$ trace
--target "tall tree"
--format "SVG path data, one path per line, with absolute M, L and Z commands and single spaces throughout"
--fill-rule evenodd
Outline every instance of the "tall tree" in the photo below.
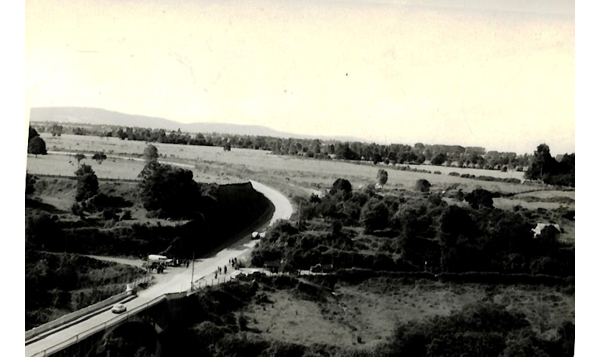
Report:
M 37 159 L 37 154 L 41 155 L 45 155 L 47 154 L 46 145 L 45 141 L 39 136 L 35 137 L 29 141 L 28 148 L 28 153 L 33 154 L 34 154 Z
M 76 194 L 75 198 L 77 202 L 81 202 L 94 196 L 98 193 L 98 180 L 96 175 L 94 171 L 90 165 L 82 164 L 75 172 L 77 179 L 77 185 Z
M 39 135 L 38 133 L 33 127 L 29 126 L 28 141 L 29 143 L 34 137 L 38 137 Z
M 475 189 L 469 193 L 463 198 L 469 203 L 472 208 L 477 209 L 481 207 L 493 208 L 493 193 L 487 190 L 483 189 Z
M 153 145 L 149 144 L 144 150 L 143 155 L 145 162 L 149 162 L 157 160 L 159 156 L 157 148 Z
M 526 178 L 535 180 L 537 179 L 544 180 L 545 176 L 547 178 L 554 173 L 557 166 L 557 162 L 551 155 L 549 146 L 543 143 L 539 145 L 534 153 L 533 161 L 528 168 L 525 175 Z
M 371 198 L 362 208 L 360 218 L 361 223 L 365 226 L 365 233 L 369 233 L 381 229 L 385 229 L 388 224 L 389 215 L 389 211 L 387 207 L 383 201 L 379 199 L 375 198 Z
M 149 211 L 156 211 L 159 217 L 184 218 L 192 218 L 198 210 L 198 204 L 200 196 L 200 189 L 197 183 L 193 179 L 193 175 L 192 171 L 158 163 L 158 161 L 149 161 L 139 175 L 140 181 L 140 192 L 141 200 L 145 209 Z
M 428 180 L 422 179 L 418 179 L 415 185 L 415 189 L 418 191 L 423 192 L 429 192 L 431 185 Z
M 352 193 L 352 187 L 351 183 L 347 180 L 345 179 L 339 178 L 334 181 L 334 182 L 329 192 L 331 195 L 335 195 L 338 192 L 343 192 L 343 196 L 349 198 Z
M 377 179 L 379 184 L 382 186 L 386 184 L 388 180 L 388 175 L 387 171 L 383 170 L 384 169 L 379 169 L 377 175 Z
M 434 165 L 442 165 L 447 159 L 447 158 L 446 154 L 442 153 L 438 153 L 431 161 L 431 164 Z

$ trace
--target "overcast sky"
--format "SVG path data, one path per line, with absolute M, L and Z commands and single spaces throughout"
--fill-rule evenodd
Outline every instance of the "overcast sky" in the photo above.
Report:
M 83 106 L 165 118 L 185 123 L 210 122 L 263 125 L 279 130 L 301 134 L 348 135 L 378 142 L 448 144 L 483 146 L 490 150 L 532 152 L 539 143 L 547 142 L 553 155 L 575 151 L 575 10 L 573 1 L 468 1 L 446 0 L 410 1 L 361 0 L 227 1 L 191 0 L 101 1 L 27 0 L 26 5 L 26 109 L 42 106 Z

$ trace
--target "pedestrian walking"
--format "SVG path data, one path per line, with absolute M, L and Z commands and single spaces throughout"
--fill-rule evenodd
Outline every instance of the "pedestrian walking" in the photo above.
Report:
M 227 274 L 227 266 L 224 266 L 224 274 Z

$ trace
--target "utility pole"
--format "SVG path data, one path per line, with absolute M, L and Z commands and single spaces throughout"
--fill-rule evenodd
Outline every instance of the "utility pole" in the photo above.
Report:
M 192 268 L 191 283 L 191 289 L 193 292 L 194 287 L 193 282 L 194 270 L 195 256 L 195 252 L 193 252 L 192 264 Z
M 301 219 L 302 209 L 302 202 L 300 202 L 299 205 L 298 221 L 297 225 L 299 230 L 300 230 Z

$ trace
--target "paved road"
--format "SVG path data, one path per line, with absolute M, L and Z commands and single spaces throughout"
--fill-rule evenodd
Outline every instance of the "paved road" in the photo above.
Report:
M 114 322 L 124 317 L 117 316 L 109 311 L 107 311 L 64 329 L 56 332 L 40 340 L 25 346 L 26 356 L 43 355 L 44 350 L 52 351 L 54 346 L 72 341 L 79 335 L 83 337 L 87 331 L 103 328 L 106 323 Z M 192 265 L 188 268 L 168 268 L 163 275 L 158 283 L 138 293 L 138 297 L 126 303 L 128 311 L 144 305 L 148 302 L 167 293 L 182 292 L 190 289 L 192 278 Z M 231 246 L 219 252 L 214 256 L 206 259 L 197 259 L 194 264 L 194 282 L 203 277 L 210 284 L 218 267 L 226 266 L 231 258 L 238 257 L 252 248 L 257 241 L 248 241 L 247 237 L 241 241 L 246 243 L 235 243 Z M 255 181 L 251 181 L 254 189 L 260 192 L 274 204 L 275 210 L 269 226 L 279 219 L 289 219 L 293 211 L 291 204 L 285 196 L 273 189 Z

